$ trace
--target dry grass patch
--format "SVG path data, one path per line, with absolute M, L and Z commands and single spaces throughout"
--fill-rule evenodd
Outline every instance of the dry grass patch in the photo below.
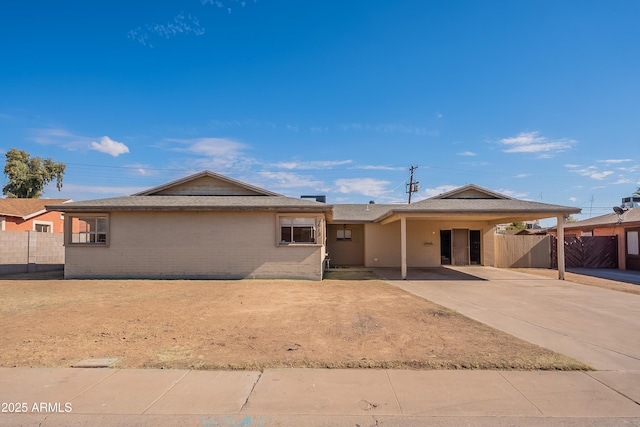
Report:
M 0 366 L 69 366 L 83 359 L 95 357 L 120 358 L 117 367 L 142 368 L 238 369 L 261 369 L 273 367 L 468 369 L 589 369 L 585 364 L 496 330 L 368 276 L 372 280 L 278 281 L 249 280 L 235 281 L 20 280 L 0 280 L 0 322 L 3 326 L 0 338 Z

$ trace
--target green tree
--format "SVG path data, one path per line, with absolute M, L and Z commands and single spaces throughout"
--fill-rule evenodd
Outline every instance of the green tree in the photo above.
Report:
M 51 182 L 56 181 L 56 186 L 59 191 L 62 187 L 62 182 L 66 164 L 54 162 L 52 158 L 44 159 L 37 157 L 32 157 L 26 152 L 13 148 L 6 153 L 6 161 L 4 169 L 4 173 L 7 177 L 9 181 L 3 188 L 3 194 L 10 198 L 39 198 L 42 194 L 44 187 Z
M 513 222 L 515 223 L 511 223 L 508 227 L 507 225 L 506 230 L 522 230 L 526 229 L 526 225 L 522 222 Z
M 564 218 L 564 223 L 570 224 L 568 223 L 575 223 L 579 221 L 572 216 L 573 215 L 569 215 Z

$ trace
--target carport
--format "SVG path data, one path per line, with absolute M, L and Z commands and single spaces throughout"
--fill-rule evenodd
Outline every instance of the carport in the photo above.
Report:
M 374 221 L 382 226 L 398 222 L 400 238 L 400 264 L 402 279 L 407 278 L 408 259 L 410 255 L 408 242 L 410 238 L 407 229 L 408 222 L 418 222 L 447 224 L 453 232 L 452 257 L 458 255 L 469 262 L 453 263 L 459 265 L 471 265 L 472 240 L 470 232 L 481 227 L 485 235 L 479 242 L 485 246 L 478 249 L 482 257 L 477 264 L 493 266 L 493 253 L 492 240 L 486 236 L 496 225 L 537 219 L 556 218 L 558 233 L 558 242 L 563 242 L 564 230 L 564 218 L 569 215 L 579 213 L 581 209 L 571 207 L 519 200 L 471 184 L 455 190 L 412 204 L 391 208 Z M 565 268 L 564 261 L 564 244 L 557 243 L 559 279 L 564 279 Z M 464 229 L 469 231 L 465 240 Z M 457 234 L 455 230 L 463 230 Z M 455 239 L 459 239 L 457 245 Z

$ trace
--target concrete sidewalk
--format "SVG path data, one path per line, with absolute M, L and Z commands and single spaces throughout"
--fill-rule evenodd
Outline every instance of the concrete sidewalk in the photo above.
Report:
M 298 425 L 311 426 L 435 425 L 440 426 L 467 425 L 640 425 L 640 372 L 558 372 L 361 370 L 275 369 L 264 372 L 53 368 L 0 368 L 1 425 L 47 426 L 90 425 L 278 426 Z M 8 413 L 21 409 L 26 413 Z

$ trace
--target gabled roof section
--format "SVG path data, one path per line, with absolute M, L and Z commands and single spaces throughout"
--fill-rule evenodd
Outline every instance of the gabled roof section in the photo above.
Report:
M 281 195 L 267 190 L 244 183 L 210 171 L 206 170 L 178 180 L 134 194 L 133 196 L 276 196 L 281 197 Z
M 564 229 L 582 229 L 587 230 L 602 227 L 610 227 L 618 225 L 621 226 L 640 224 L 640 206 L 626 210 L 623 214 L 619 216 L 615 213 L 611 213 L 571 223 L 565 224 Z
M 18 217 L 23 220 L 27 220 L 46 212 L 45 206 L 52 204 L 62 204 L 71 202 L 71 199 L 45 199 L 23 198 L 4 198 L 0 200 L 0 216 L 7 216 Z
M 430 198 L 431 199 L 493 199 L 514 200 L 510 197 L 473 184 L 469 184 Z

